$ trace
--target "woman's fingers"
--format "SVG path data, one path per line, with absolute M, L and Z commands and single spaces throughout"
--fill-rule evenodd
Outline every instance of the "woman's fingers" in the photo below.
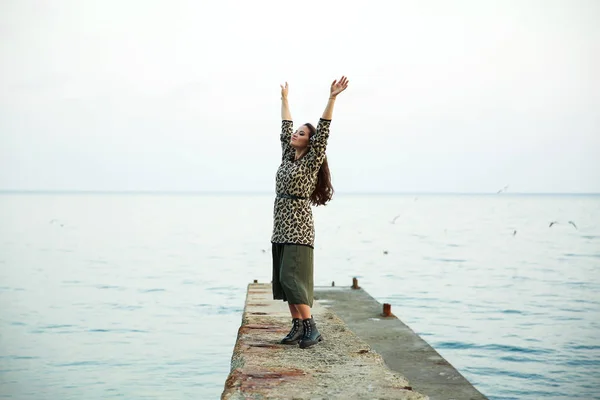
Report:
M 347 86 L 349 82 L 350 81 L 346 78 L 348 77 L 343 76 L 340 81 L 340 85 L 345 89 Z
M 336 86 L 337 85 L 343 88 L 347 87 L 349 81 L 347 77 L 346 76 L 342 76 L 339 80 L 334 80 L 332 84 L 332 86 Z

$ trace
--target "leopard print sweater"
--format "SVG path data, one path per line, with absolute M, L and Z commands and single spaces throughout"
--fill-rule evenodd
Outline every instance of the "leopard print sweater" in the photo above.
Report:
M 324 160 L 331 120 L 326 120 L 321 118 L 316 128 L 317 133 L 310 138 L 308 152 L 298 160 L 294 160 L 295 156 L 295 150 L 290 143 L 293 127 L 293 121 L 283 120 L 280 138 L 282 149 L 282 161 L 277 171 L 276 178 L 276 195 L 289 195 L 304 198 L 302 199 L 295 199 L 283 197 L 276 197 L 274 204 L 274 222 L 271 243 L 298 244 L 314 247 L 314 223 L 309 198 L 316 186 L 318 171 Z

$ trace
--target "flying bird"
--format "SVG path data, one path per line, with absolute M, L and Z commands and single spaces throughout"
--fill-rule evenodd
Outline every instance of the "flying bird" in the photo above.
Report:
M 550 221 L 549 227 L 551 227 L 555 224 L 557 224 L 560 222 L 556 221 L 552 221 L 551 223 Z M 573 221 L 569 221 L 567 222 L 575 227 L 575 229 L 578 229 L 576 225 Z
M 509 186 L 507 184 L 504 188 L 497 191 L 497 194 L 504 192 L 508 189 Z
M 395 222 L 400 216 L 401 215 L 397 215 L 397 217 L 396 215 L 390 223 L 392 224 L 395 224 Z

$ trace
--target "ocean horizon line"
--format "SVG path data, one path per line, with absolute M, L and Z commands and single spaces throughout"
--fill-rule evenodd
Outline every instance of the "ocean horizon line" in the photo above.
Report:
M 13 194 L 54 194 L 59 195 L 63 194 L 84 195 L 176 195 L 196 196 L 203 195 L 211 196 L 218 195 L 225 196 L 229 195 L 233 196 L 246 195 L 275 195 L 275 191 L 243 191 L 221 190 L 209 190 L 205 191 L 183 190 L 78 190 L 56 189 L 52 190 L 36 189 L 0 189 L 0 195 Z M 399 191 L 395 192 L 387 191 L 336 191 L 334 195 L 370 195 L 375 196 L 412 195 L 416 196 L 423 195 L 481 195 L 504 196 L 526 195 L 583 196 L 595 196 L 600 195 L 600 192 L 495 192 L 474 191 L 470 192 L 432 191 Z

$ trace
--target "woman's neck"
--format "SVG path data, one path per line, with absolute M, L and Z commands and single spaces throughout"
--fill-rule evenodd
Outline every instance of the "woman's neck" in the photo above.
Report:
M 305 149 L 296 149 L 295 152 L 295 156 L 294 160 L 297 160 L 304 156 L 308 151 L 308 148 L 303 148 Z

